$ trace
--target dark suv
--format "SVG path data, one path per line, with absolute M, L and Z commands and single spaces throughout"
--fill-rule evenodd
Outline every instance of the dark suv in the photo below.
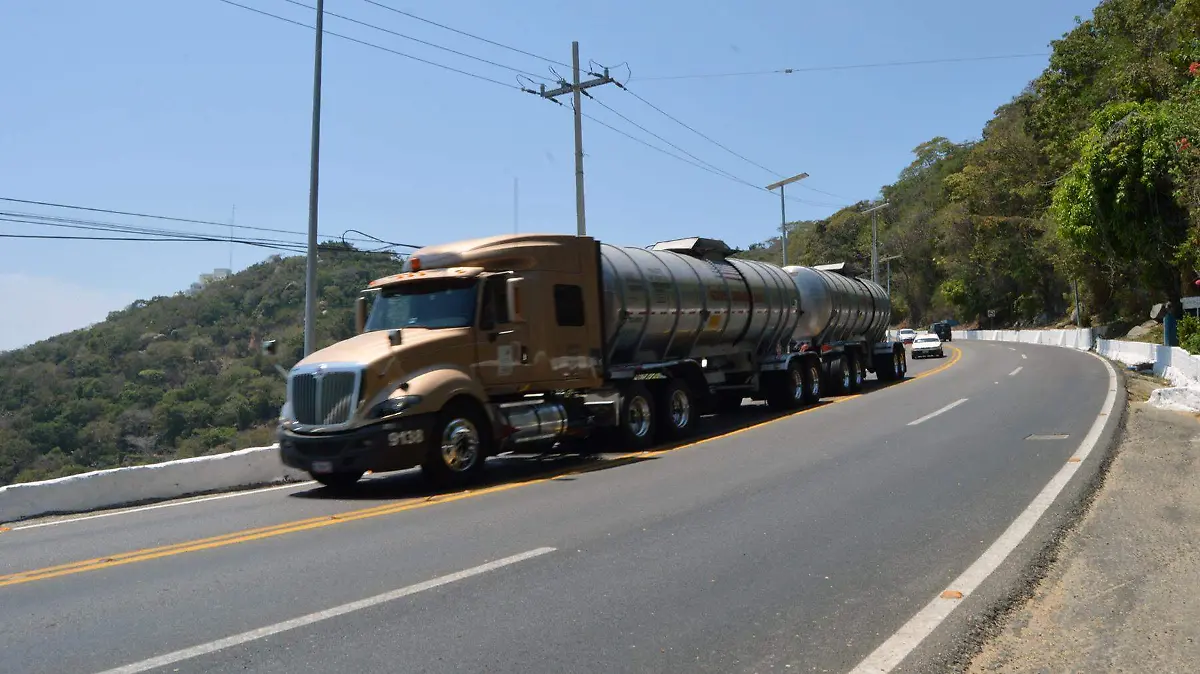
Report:
M 935 334 L 944 342 L 952 341 L 951 326 L 945 322 L 938 322 L 931 325 L 929 331 Z

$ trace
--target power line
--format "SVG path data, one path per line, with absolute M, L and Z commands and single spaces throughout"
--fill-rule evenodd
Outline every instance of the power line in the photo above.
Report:
M 546 62 L 571 69 L 571 64 L 564 63 L 556 60 L 475 35 L 416 15 L 373 0 L 363 0 L 363 1 L 381 8 L 452 32 L 521 54 L 542 60 Z
M 481 75 L 442 64 L 395 50 L 373 43 L 326 30 L 323 30 L 324 34 L 336 37 L 365 46 L 373 48 L 429 65 L 504 87 L 521 91 L 526 90 L 519 86 L 507 83 Z M 241 4 L 232 0 L 217 0 L 217 1 L 282 21 L 312 30 L 316 30 L 315 26 Z
M 620 82 L 616 82 L 617 86 L 627 93 L 674 122 L 736 157 L 760 169 L 777 177 L 783 177 L 782 174 L 754 161 L 719 142 L 682 121 L 628 88 Z M 799 187 L 840 199 L 849 199 L 846 197 L 828 192 L 800 183 Z
M 0 235 L 4 238 L 68 240 L 148 241 L 233 243 L 297 253 L 304 253 L 307 244 L 291 241 L 275 241 L 267 239 L 221 237 L 162 229 L 133 227 L 96 221 L 74 220 L 27 214 L 0 212 L 0 222 L 57 227 L 79 230 L 99 231 L 138 235 L 129 237 L 6 234 Z M 331 252 L 350 252 L 377 254 L 383 251 L 368 251 L 356 249 L 346 249 L 335 245 L 319 244 L 318 249 Z M 55 222 L 46 222 L 29 217 L 50 219 Z
M 0 196 L 0 201 L 91 212 L 184 223 L 236 229 L 303 236 L 304 232 L 244 225 L 237 225 L 225 222 L 212 221 L 118 210 L 59 203 Z M 411 244 L 388 242 L 372 237 L 364 239 L 352 238 L 346 240 L 361 242 L 374 242 L 381 241 L 397 247 L 412 248 L 420 248 L 421 246 Z M 326 238 L 334 238 L 330 235 L 319 234 Z M 53 216 L 38 216 L 42 217 L 55 217 Z
M 686 158 L 664 149 L 630 134 L 586 113 L 582 113 L 582 116 L 610 130 L 647 147 L 682 162 L 721 177 L 769 194 L 774 194 L 764 188 L 726 172 L 711 168 L 701 163 Z M 787 199 L 795 202 L 813 206 L 837 207 L 841 205 L 816 202 L 794 197 L 787 197 Z
M 325 11 L 326 16 L 330 16 L 428 46 L 437 49 L 460 56 L 531 77 L 551 82 L 550 78 L 517 68 L 466 53 L 388 29 L 378 25 L 369 23 L 329 11 Z M 315 12 L 317 7 L 294 0 L 283 0 L 291 4 L 311 10 Z
M 1039 57 L 1046 57 L 1051 54 L 1045 52 L 974 57 L 960 57 L 937 59 L 842 65 L 793 68 L 753 71 L 666 76 L 644 77 L 638 79 L 642 81 L 656 81 L 694 79 L 707 79 L 752 76 L 837 71 L 843 70 L 908 66 L 971 62 Z
M 639 129 L 696 161 L 723 175 L 736 178 L 736 176 L 715 166 L 678 146 L 652 131 L 628 118 L 628 117 L 599 100 L 589 94 L 585 94 L 596 103 Z

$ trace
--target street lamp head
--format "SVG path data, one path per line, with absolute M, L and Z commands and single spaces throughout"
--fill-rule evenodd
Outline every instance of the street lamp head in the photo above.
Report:
M 765 188 L 768 190 L 773 190 L 809 177 L 808 173 L 802 173 L 769 185 Z

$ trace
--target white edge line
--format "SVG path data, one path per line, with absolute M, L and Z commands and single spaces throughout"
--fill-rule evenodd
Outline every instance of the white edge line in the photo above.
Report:
M 1023 368 L 1023 366 L 1018 366 L 1018 367 L 1011 372 L 1010 372 L 1008 376 L 1014 376 L 1020 372 Z
M 187 500 L 181 500 L 126 509 L 59 520 L 55 520 L 21 526 L 11 527 L 10 532 L 67 524 L 121 515 L 125 515 L 166 508 L 195 504 L 224 499 L 246 496 L 315 484 L 314 480 L 264 488 L 210 496 Z
M 906 424 L 912 427 L 946 412 L 968 401 L 968 398 L 962 398 L 920 418 Z
M 1059 470 L 1026 508 L 987 550 L 947 587 L 946 591 L 961 591 L 963 599 L 943 598 L 940 594 L 916 614 L 886 641 L 857 665 L 849 674 L 885 674 L 897 666 L 968 596 L 994 571 L 1021 542 L 1071 479 L 1098 442 L 1116 401 L 1118 388 L 1116 372 L 1109 363 L 1098 355 L 1089 353 L 1104 363 L 1109 375 L 1109 389 L 1101 410 L 1088 433 L 1083 439 L 1073 456 L 1078 462 L 1068 462 Z
M 542 547 L 474 567 L 364 599 L 352 602 L 213 641 L 100 672 L 99 674 L 135 674 L 212 653 L 371 607 L 446 585 L 508 566 L 555 551 L 553 547 Z

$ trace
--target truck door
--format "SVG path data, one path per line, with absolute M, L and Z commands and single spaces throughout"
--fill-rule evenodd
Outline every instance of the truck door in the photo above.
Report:
M 533 380 L 533 368 L 531 348 L 529 342 L 530 328 L 527 323 L 507 323 L 508 314 L 506 284 L 509 274 L 496 274 L 485 278 L 482 289 L 476 347 L 476 370 L 481 381 L 487 387 L 495 388 L 497 393 L 505 392 L 510 384 L 513 392 Z

